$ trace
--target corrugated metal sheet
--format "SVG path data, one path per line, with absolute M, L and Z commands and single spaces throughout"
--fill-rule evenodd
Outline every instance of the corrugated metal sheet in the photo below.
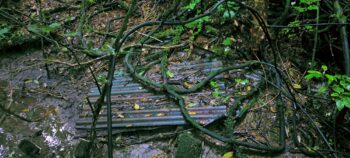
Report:
M 179 109 L 175 103 L 164 94 L 156 94 L 142 85 L 133 80 L 133 78 L 127 73 L 123 70 L 122 73 L 117 73 L 113 82 L 112 93 L 112 112 L 113 120 L 112 125 L 115 134 L 118 131 L 127 131 L 128 128 L 133 130 L 141 128 L 163 126 L 184 125 L 186 123 Z M 220 69 L 223 65 L 221 61 L 198 61 L 194 62 L 172 63 L 168 68 L 175 76 L 169 80 L 180 83 L 186 80 L 190 83 L 194 83 L 199 82 L 207 76 L 211 72 Z M 190 103 L 195 103 L 195 107 L 187 108 L 193 118 L 203 125 L 208 124 L 226 115 L 226 106 L 217 106 L 211 105 L 210 100 L 207 96 L 211 96 L 211 91 L 209 90 L 198 92 L 185 96 Z M 91 129 L 92 114 L 88 106 L 85 106 L 76 124 L 77 132 L 85 133 Z M 107 127 L 106 107 L 102 107 L 101 115 L 97 123 L 96 128 L 98 135 L 105 135 Z M 99 95 L 97 88 L 93 86 L 88 95 L 91 101 L 95 102 Z M 160 80 L 160 75 L 155 73 L 147 73 L 144 75 L 153 80 Z M 218 83 L 219 89 L 225 89 L 224 83 Z M 140 105 L 140 109 L 136 110 L 132 107 L 136 104 Z M 220 74 L 219 78 L 223 76 Z

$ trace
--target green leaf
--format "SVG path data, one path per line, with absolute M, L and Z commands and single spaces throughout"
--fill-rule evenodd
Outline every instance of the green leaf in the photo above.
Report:
M 92 4 L 96 3 L 96 0 L 87 0 L 88 3 Z
M 175 76 L 174 75 L 170 70 L 167 70 L 166 73 L 167 76 L 171 78 Z
M 350 97 L 344 97 L 343 99 L 342 97 L 342 102 L 343 102 L 345 107 L 350 108 Z
M 348 97 L 350 97 L 350 92 L 343 92 L 342 95 Z
M 318 91 L 319 93 L 323 93 L 327 90 L 327 86 L 326 85 L 322 85 L 319 89 Z
M 56 30 L 60 28 L 61 26 L 61 24 L 56 22 L 51 24 L 48 26 L 54 30 Z
M 94 56 L 99 56 L 103 53 L 102 52 L 99 48 L 91 48 L 93 49 L 89 49 L 87 52 L 89 55 Z
M 312 70 L 308 70 L 308 72 L 309 74 L 304 77 L 305 79 L 320 78 L 322 77 L 322 73 L 318 71 Z
M 77 18 L 74 16 L 68 16 L 65 18 L 65 22 L 67 22 L 75 20 Z
M 102 48 L 102 51 L 106 52 L 111 55 L 116 55 L 115 51 L 116 50 L 107 43 L 105 43 Z
M 321 67 L 323 71 L 327 71 L 328 69 L 329 68 L 325 65 L 322 65 Z
M 212 93 L 214 97 L 219 97 L 220 95 L 220 93 L 216 88 L 214 92 L 212 92 Z
M 297 6 L 293 6 L 294 9 L 301 13 L 305 12 L 307 10 L 305 8 Z
M 232 45 L 231 44 L 231 40 L 228 36 L 223 42 L 223 45 L 228 46 Z
M 219 31 L 217 29 L 209 25 L 207 25 L 206 28 L 206 33 L 216 33 Z
M 202 23 L 205 22 L 209 21 L 209 16 L 206 16 L 201 18 L 186 24 L 184 25 L 187 27 L 192 29 L 197 28 L 200 30 L 201 28 Z
M 316 76 L 313 74 L 309 74 L 305 76 L 304 77 L 304 78 L 309 80 L 310 79 L 314 78 Z
M 340 93 L 344 92 L 344 89 L 338 85 L 334 85 L 332 88 L 335 92 Z
M 306 30 L 311 32 L 312 30 L 313 32 L 313 26 L 305 26 Z
M 320 0 L 300 0 L 300 3 L 303 4 L 309 5 L 314 4 Z
M 336 77 L 332 75 L 326 74 L 325 75 L 325 76 L 328 80 L 328 84 L 330 84 L 337 79 L 336 78 Z
M 348 90 L 350 90 L 350 84 L 343 80 L 341 80 L 340 83 L 341 86 L 342 84 L 342 87 Z
M 146 71 L 142 71 L 138 73 L 138 75 L 143 76 L 145 72 Z
M 301 22 L 300 20 L 295 20 L 291 22 L 287 25 L 290 26 L 300 26 Z
M 195 103 L 192 103 L 192 102 L 188 104 L 188 107 L 192 107 L 199 106 Z
M 311 5 L 306 8 L 309 10 L 317 10 L 318 8 L 318 6 L 316 5 Z
M 318 74 L 322 75 L 322 73 L 318 71 L 314 70 L 308 70 L 307 72 L 310 74 Z
M 4 38 L 5 36 L 5 34 L 9 33 L 10 29 L 6 27 L 1 29 L 0 30 L 0 39 Z
M 53 29 L 47 26 L 42 27 L 40 28 L 40 32 L 48 33 L 52 32 Z
M 183 9 L 193 10 L 198 3 L 200 3 L 201 0 L 192 0 L 192 2 L 186 6 L 182 8 L 185 8 Z
M 344 107 L 345 105 L 342 100 L 337 100 L 336 103 L 336 107 L 340 112 Z
M 28 25 L 27 28 L 30 32 L 38 33 L 42 32 L 40 30 L 40 27 L 36 24 L 30 24 L 32 25 Z
M 211 81 L 210 84 L 212 87 L 217 87 L 217 83 L 215 81 Z
M 331 96 L 334 97 L 339 97 L 339 94 L 337 93 L 332 93 Z
M 73 37 L 78 35 L 78 32 L 68 32 L 64 34 L 64 36 L 69 37 Z
M 223 15 L 224 18 L 231 18 L 236 16 L 236 12 L 234 11 L 225 11 Z
M 107 77 L 106 75 L 98 75 L 97 78 L 98 83 L 100 83 L 102 85 L 108 82 Z

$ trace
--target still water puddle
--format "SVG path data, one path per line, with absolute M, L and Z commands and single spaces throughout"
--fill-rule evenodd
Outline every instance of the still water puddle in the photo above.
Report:
M 36 98 L 24 96 L 21 89 L 13 89 L 8 82 L 0 80 L 0 106 L 9 108 L 11 112 L 17 115 L 9 114 L 0 109 L 0 158 L 5 157 L 23 157 L 25 154 L 18 146 L 23 139 L 28 140 L 32 143 L 38 146 L 41 150 L 35 157 L 69 157 L 70 152 L 72 148 L 73 136 L 67 129 L 71 129 L 66 124 L 62 124 L 59 115 L 59 108 L 56 106 L 51 106 L 49 101 L 44 102 L 36 100 Z M 19 118 L 21 117 L 31 121 L 25 121 Z M 47 104 L 44 106 L 41 104 Z

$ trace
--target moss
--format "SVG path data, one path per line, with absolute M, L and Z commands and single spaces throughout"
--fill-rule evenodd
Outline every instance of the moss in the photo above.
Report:
M 201 141 L 193 137 L 191 133 L 184 133 L 179 136 L 177 140 L 177 150 L 175 156 L 177 158 L 196 158 L 200 157 L 202 149 L 201 148 Z

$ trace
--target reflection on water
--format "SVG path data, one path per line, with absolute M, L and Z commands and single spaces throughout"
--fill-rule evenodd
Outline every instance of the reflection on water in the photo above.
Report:
M 14 92 L 12 96 L 14 101 L 11 105 L 10 110 L 23 117 L 32 120 L 41 120 L 38 122 L 26 122 L 10 115 L 6 115 L 6 117 L 0 125 L 0 158 L 12 156 L 17 157 L 23 157 L 23 153 L 18 149 L 18 145 L 21 140 L 26 139 L 37 145 L 42 149 L 40 157 L 70 157 L 65 150 L 69 150 L 72 149 L 73 136 L 69 132 L 73 129 L 67 124 L 62 124 L 59 114 L 56 111 L 57 106 L 49 106 L 50 102 L 40 102 L 46 106 L 41 106 L 35 98 L 20 95 L 20 90 L 16 89 L 12 89 Z M 7 86 L 0 86 L 0 105 L 7 104 L 7 95 L 8 91 Z M 5 82 L 0 80 L 0 84 Z
M 2 145 L 0 145 L 0 157 L 5 157 L 5 155 L 7 152 L 8 148 L 6 148 Z
M 52 147 L 56 148 L 60 146 L 61 145 L 61 141 L 57 136 L 57 131 L 56 124 L 54 124 L 50 123 L 50 128 L 48 132 L 43 132 L 43 136 L 45 140 L 45 141 L 49 147 L 54 148 Z

